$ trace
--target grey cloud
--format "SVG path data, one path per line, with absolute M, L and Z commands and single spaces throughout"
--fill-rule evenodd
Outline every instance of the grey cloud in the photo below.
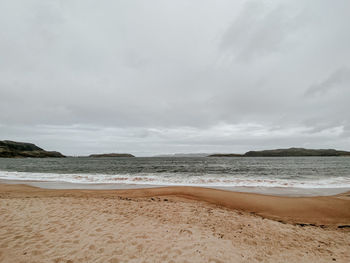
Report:
M 121 128 L 80 125 L 62 126 L 40 125 L 32 127 L 20 126 L 13 127 L 5 126 L 1 127 L 3 136 L 12 135 L 11 139 L 31 141 L 49 150 L 58 150 L 68 155 L 83 154 L 87 155 L 95 152 L 130 152 L 139 156 L 148 156 L 156 153 L 187 152 L 244 152 L 252 149 L 253 144 L 255 149 L 265 149 L 275 145 L 282 147 L 300 146 L 318 148 L 327 148 L 331 147 L 346 148 L 350 146 L 347 138 L 342 136 L 342 127 L 336 127 L 321 131 L 312 131 L 310 127 L 270 127 L 251 124 L 242 124 L 238 126 L 221 124 L 220 126 L 214 126 L 204 130 L 200 128 L 187 127 L 165 128 L 151 128 L 137 127 Z M 76 148 L 81 149 L 78 153 Z
M 250 61 L 257 57 L 268 55 L 271 53 L 282 51 L 283 47 L 283 42 L 287 40 L 289 34 L 293 34 L 298 25 L 297 15 L 291 6 L 285 6 L 281 5 L 276 7 L 271 7 L 260 1 L 248 1 L 245 5 L 242 11 L 225 33 L 222 38 L 221 47 L 224 51 L 230 51 L 237 60 Z
M 350 84 L 350 72 L 349 68 L 345 67 L 341 67 L 335 71 L 330 74 L 326 79 L 316 84 L 311 85 L 306 91 L 304 95 L 309 96 L 322 95 L 332 90 L 332 89 L 349 88 Z
M 346 0 L 334 1 L 319 0 L 300 2 L 290 0 L 277 3 L 269 1 L 254 2 L 225 0 L 213 3 L 209 0 L 152 1 L 146 4 L 142 1 L 57 1 L 16 0 L 0 2 L 0 138 L 34 142 L 49 149 L 56 149 L 68 154 L 86 154 L 98 151 L 123 151 L 143 155 L 172 152 L 244 151 L 258 147 L 303 146 L 349 148 L 349 86 L 350 34 L 348 29 L 350 2 Z

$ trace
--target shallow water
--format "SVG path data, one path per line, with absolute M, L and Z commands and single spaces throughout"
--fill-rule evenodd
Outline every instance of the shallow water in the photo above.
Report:
M 55 158 L 41 159 L 32 158 L 24 159 L 10 159 L 0 158 L 0 179 L 13 180 L 45 181 L 90 184 L 98 184 L 111 183 L 141 185 L 186 185 L 216 187 L 283 187 L 306 188 L 350 188 L 350 158 L 346 157 L 294 157 L 252 158 L 158 158 L 65 158 L 59 159 Z

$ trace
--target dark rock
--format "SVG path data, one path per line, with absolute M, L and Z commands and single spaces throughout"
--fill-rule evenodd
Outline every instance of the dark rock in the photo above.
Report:
M 4 141 L 0 141 L 0 157 L 5 158 L 23 158 L 27 157 L 38 158 L 43 158 L 52 157 L 59 158 L 65 157 L 65 156 L 58 152 L 54 151 L 46 151 L 39 147 L 31 143 L 18 142 L 5 140 Z

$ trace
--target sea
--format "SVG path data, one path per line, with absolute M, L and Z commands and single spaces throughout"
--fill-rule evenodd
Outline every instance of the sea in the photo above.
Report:
M 41 182 L 43 186 L 51 187 L 56 185 L 64 188 L 92 188 L 100 186 L 104 188 L 132 188 L 162 186 L 196 186 L 249 191 L 257 193 L 256 189 L 265 189 L 265 192 L 270 189 L 309 189 L 315 193 L 328 192 L 324 189 L 332 189 L 338 192 L 350 190 L 350 157 L 230 157 L 167 157 L 105 158 L 69 157 L 67 158 L 32 158 L 14 159 L 0 158 L 0 180 L 12 182 Z

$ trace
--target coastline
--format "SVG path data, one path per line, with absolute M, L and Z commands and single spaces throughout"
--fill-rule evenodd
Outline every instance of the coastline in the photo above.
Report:
M 171 196 L 185 198 L 189 200 L 204 202 L 231 209 L 255 214 L 265 218 L 276 220 L 287 223 L 300 224 L 327 225 L 333 226 L 342 225 L 350 225 L 350 192 L 341 193 L 336 195 L 326 196 L 298 197 L 282 196 L 239 192 L 217 189 L 200 187 L 182 186 L 175 186 L 127 189 L 50 189 L 31 186 L 24 184 L 0 184 L 0 197 L 62 197 L 68 196 L 73 197 L 92 197 L 96 198 L 115 197 L 117 196 L 129 198 L 144 198 L 164 196 Z
M 349 262 L 350 254 L 348 247 L 350 240 L 350 193 L 320 197 L 288 197 L 236 192 L 214 189 L 194 187 L 172 187 L 111 190 L 61 189 L 47 189 L 15 184 L 0 184 L 0 262 L 157 262 L 328 262 L 332 261 Z
M 200 185 L 198 186 L 188 186 L 191 187 L 196 187 L 213 189 L 230 191 L 234 192 L 251 193 L 267 195 L 284 196 L 296 197 L 329 196 L 342 194 L 350 191 L 350 187 L 338 188 L 309 188 L 287 187 L 279 187 L 235 186 L 226 187 L 220 186 L 206 186 Z M 189 185 L 170 185 L 148 184 L 134 184 L 112 183 L 75 183 L 60 181 L 19 180 L 0 179 L 0 184 L 22 184 L 47 189 L 63 189 L 72 190 L 76 189 L 87 190 L 119 190 L 152 188 L 169 187 L 186 187 Z

